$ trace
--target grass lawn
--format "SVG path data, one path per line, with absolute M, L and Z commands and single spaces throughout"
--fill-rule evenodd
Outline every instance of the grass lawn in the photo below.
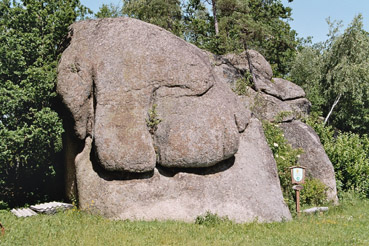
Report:
M 161 222 L 157 221 L 149 222 L 113 221 L 97 216 L 90 215 L 86 213 L 72 210 L 52 215 L 42 215 L 26 218 L 17 218 L 8 211 L 0 210 L 0 221 L 6 229 L 5 235 L 0 237 L 0 245 L 54 245 L 58 246 L 65 245 L 201 245 L 291 245 L 351 245 L 369 245 L 369 200 L 361 200 L 357 198 L 345 198 L 338 207 L 330 208 L 329 212 L 323 214 L 303 215 L 289 222 L 260 224 L 256 223 L 236 224 L 226 220 L 200 224 L 171 221 Z

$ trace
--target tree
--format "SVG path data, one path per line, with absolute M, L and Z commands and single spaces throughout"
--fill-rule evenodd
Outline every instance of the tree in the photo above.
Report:
M 216 36 L 220 35 L 219 34 L 219 27 L 217 15 L 217 7 L 216 0 L 211 0 L 212 10 L 213 17 L 214 21 L 214 28 Z
M 334 126 L 343 131 L 351 131 L 362 134 L 368 133 L 369 123 L 369 59 L 368 55 L 369 49 L 369 33 L 363 30 L 362 15 L 357 15 L 352 22 L 342 35 L 337 35 L 339 25 L 335 26 L 331 24 L 330 38 L 324 43 L 314 48 L 308 47 L 303 48 L 296 57 L 291 74 L 293 80 L 307 88 L 308 98 L 312 99 L 312 90 L 314 96 L 319 99 L 319 103 L 320 109 L 325 117 L 325 123 L 329 122 Z
M 282 76 L 288 73 L 290 62 L 293 58 L 297 44 L 295 37 L 296 33 L 292 30 L 287 22 L 291 15 L 291 9 L 283 6 L 280 0 L 271 0 L 267 1 L 263 0 L 219 0 L 217 4 L 219 24 L 220 48 L 221 53 L 235 52 L 244 50 L 244 43 L 247 42 L 249 48 L 259 51 L 271 64 L 274 72 L 276 76 Z
M 321 46 L 315 45 L 306 44 L 302 47 L 300 47 L 293 62 L 292 63 L 290 73 L 289 72 L 290 79 L 303 88 L 308 98 L 312 104 L 312 112 L 319 112 L 319 114 L 322 114 L 322 107 L 327 103 L 326 99 L 322 93 L 321 87 L 320 83 L 322 79 L 323 57 L 321 53 L 322 51 Z
M 63 131 L 61 120 L 53 109 L 52 100 L 57 96 L 54 89 L 56 80 L 56 69 L 58 58 L 64 47 L 63 41 L 68 33 L 68 28 L 78 17 L 87 13 L 87 9 L 80 4 L 79 0 L 28 0 L 20 1 L 0 0 L 0 7 L 0 204 L 13 206 L 44 199 L 50 192 L 53 187 L 51 181 L 55 175 L 55 171 L 58 160 L 57 155 L 61 148 L 61 135 Z
M 122 11 L 123 15 L 134 18 L 139 19 L 144 21 L 161 27 L 172 32 L 173 33 L 178 36 L 181 36 L 183 32 L 181 20 L 182 20 L 182 15 L 181 8 L 179 0 L 123 0 L 123 6 Z
M 208 50 L 213 50 L 216 45 L 214 44 L 214 40 L 216 40 L 216 35 L 214 27 L 214 19 L 210 15 L 207 8 L 201 0 L 188 0 L 184 6 L 183 11 L 183 29 L 184 31 L 183 36 L 185 40 L 192 43 L 200 48 Z
M 329 112 L 325 120 L 329 119 L 330 113 L 334 112 L 333 124 L 344 130 L 368 132 L 369 124 L 369 59 L 368 55 L 369 49 L 369 34 L 363 29 L 362 16 L 358 15 L 354 19 L 350 25 L 345 31 L 343 35 L 337 38 L 326 53 L 324 71 L 325 76 L 322 82 L 326 97 L 328 98 L 328 103 L 325 108 L 325 112 Z M 335 106 L 338 108 L 333 112 Z
M 115 5 L 111 3 L 109 5 L 105 4 L 104 4 L 100 7 L 98 12 L 95 15 L 96 18 L 109 18 L 109 17 L 113 18 L 122 16 L 122 9 L 117 5 Z

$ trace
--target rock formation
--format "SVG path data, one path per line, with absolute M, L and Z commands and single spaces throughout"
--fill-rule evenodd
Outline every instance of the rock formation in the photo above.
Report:
M 335 175 L 333 166 L 325 152 L 319 138 L 312 128 L 299 120 L 300 116 L 309 115 L 311 104 L 305 97 L 304 91 L 298 86 L 289 81 L 278 78 L 272 78 L 273 74 L 269 63 L 259 54 L 255 51 L 251 50 L 249 54 L 255 75 L 256 81 L 252 88 L 247 88 L 247 95 L 240 96 L 240 101 L 260 119 L 271 121 L 278 121 L 287 141 L 291 144 L 293 148 L 301 148 L 304 152 L 301 156 L 298 164 L 306 167 L 308 177 L 316 178 L 323 182 L 328 188 L 327 194 L 328 200 L 338 203 Z M 235 82 L 242 77 L 245 72 L 250 70 L 245 53 L 238 55 L 213 56 L 213 61 L 216 65 L 215 69 L 216 73 L 221 80 L 235 90 L 236 86 Z
M 67 172 L 66 182 L 68 195 L 77 197 L 82 210 L 88 208 L 111 218 L 126 219 L 177 219 L 190 221 L 209 211 L 239 222 L 252 221 L 279 221 L 292 218 L 282 196 L 274 159 L 268 146 L 259 120 L 252 115 L 251 110 L 259 118 L 273 120 L 280 111 L 292 111 L 287 120 L 291 122 L 297 114 L 308 112 L 309 102 L 305 99 L 303 90 L 290 82 L 273 78 L 270 66 L 260 54 L 254 51 L 250 54 L 258 80 L 248 97 L 239 97 L 231 91 L 232 84 L 249 68 L 247 62 L 240 56 L 220 57 L 216 58 L 158 27 L 130 18 L 79 21 L 71 26 L 69 45 L 63 54 L 59 65 L 57 90 L 65 107 L 64 120 L 66 131 L 64 142 Z M 257 110 L 252 106 L 258 98 L 268 105 Z M 331 183 L 333 196 L 336 187 Z
M 205 53 L 164 30 L 152 25 L 129 19 L 116 19 L 118 20 L 85 21 L 74 25 L 71 44 L 64 52 L 59 65 L 58 83 L 57 90 L 75 120 L 74 128 L 78 138 L 83 140 L 90 135 L 94 141 L 94 151 L 99 162 L 106 170 L 142 173 L 155 169 L 158 154 L 158 163 L 164 166 L 177 167 L 207 167 L 229 158 L 237 152 L 239 141 L 239 133 L 245 130 L 250 114 L 238 102 L 236 98 L 227 86 L 216 81 L 212 72 L 208 57 Z M 161 121 L 153 137 L 147 126 L 149 111 L 153 109 L 154 105 L 158 106 L 157 111 Z
M 321 145 L 319 137 L 317 135 L 311 127 L 298 120 L 295 121 L 282 123 L 280 126 L 284 132 L 285 137 L 290 144 L 295 148 L 301 148 L 304 150 L 298 163 L 306 168 L 308 176 L 311 176 L 320 180 L 328 187 L 327 195 L 328 199 L 334 202 L 338 202 L 337 195 L 336 185 L 333 166 L 324 150 L 323 146 Z

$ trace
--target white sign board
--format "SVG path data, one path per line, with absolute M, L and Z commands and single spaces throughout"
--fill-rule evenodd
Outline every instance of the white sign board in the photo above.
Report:
M 301 182 L 303 179 L 303 174 L 304 170 L 301 168 L 293 168 L 293 172 L 292 170 L 293 175 L 293 179 L 297 182 Z

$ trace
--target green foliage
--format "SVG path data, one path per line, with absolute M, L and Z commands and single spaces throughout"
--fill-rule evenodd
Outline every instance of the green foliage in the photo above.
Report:
M 325 58 L 324 74 L 326 75 L 323 81 L 322 86 L 329 103 L 325 109 L 325 113 L 329 110 L 332 103 L 339 94 L 343 96 L 334 112 L 334 116 L 332 122 L 336 127 L 345 131 L 353 131 L 361 133 L 369 133 L 369 58 L 368 54 L 369 48 L 369 34 L 363 30 L 362 16 L 358 15 L 353 21 L 343 34 L 334 41 L 329 48 Z
M 323 118 L 319 116 L 319 114 L 315 112 L 312 112 L 310 116 L 303 119 L 305 123 L 312 127 L 319 137 L 321 142 L 324 146 L 333 140 L 335 133 L 335 132 L 332 126 L 326 125 L 323 124 Z
M 292 115 L 294 113 L 290 111 L 282 111 L 280 112 L 279 112 L 277 116 L 275 118 L 275 122 L 283 122 L 283 120 L 287 117 Z
M 292 80 L 303 87 L 306 91 L 308 99 L 313 103 L 313 110 L 327 115 L 336 100 L 339 99 L 337 105 L 334 109 L 329 122 L 335 127 L 343 131 L 350 131 L 362 134 L 368 133 L 369 121 L 369 56 L 367 55 L 369 50 L 369 33 L 363 30 L 362 15 L 357 15 L 352 22 L 342 35 L 338 35 L 339 26 L 329 22 L 331 27 L 329 38 L 324 44 L 319 44 L 312 46 L 303 47 L 297 55 L 293 63 L 290 75 Z
M 52 101 L 56 96 L 55 89 L 57 59 L 64 47 L 63 41 L 68 31 L 68 26 L 75 21 L 78 16 L 82 17 L 87 11 L 78 0 L 65 0 L 59 1 L 53 0 L 43 1 L 39 0 L 17 1 L 1 0 L 0 5 L 0 199 L 10 206 L 14 206 L 46 198 L 47 194 L 58 194 L 49 192 L 56 186 L 46 184 L 52 184 L 60 157 L 56 155 L 61 149 L 61 135 L 63 131 L 61 121 L 56 112 L 52 110 Z
M 146 121 L 147 127 L 148 127 L 151 134 L 155 134 L 154 133 L 157 129 L 158 124 L 161 122 L 161 119 L 159 119 L 156 109 L 157 105 L 155 104 L 153 104 L 153 105 L 149 112 L 148 113 L 148 119 L 146 119 Z
M 232 223 L 231 222 L 227 217 L 220 217 L 216 214 L 211 213 L 211 212 L 208 211 L 204 214 L 206 215 L 197 216 L 195 220 L 195 224 L 208 226 L 212 226 L 219 225 L 226 222 L 228 223 Z
M 118 6 L 111 3 L 109 5 L 105 4 L 104 4 L 100 7 L 98 12 L 95 15 L 96 18 L 113 18 L 122 16 L 122 9 Z
M 170 31 L 176 35 L 181 36 L 182 34 L 182 26 L 181 22 L 182 16 L 181 8 L 179 0 L 123 0 L 123 4 L 122 13 L 130 17 L 142 20 L 149 23 L 159 26 Z
M 339 190 L 346 191 L 352 190 L 364 196 L 369 197 L 369 138 L 367 134 L 361 135 L 349 132 L 335 132 L 331 126 L 325 127 L 319 118 L 310 117 L 306 122 L 313 127 L 319 136 L 326 152 L 334 167 L 336 175 L 337 185 Z
M 298 160 L 299 156 L 302 152 L 302 149 L 293 149 L 291 145 L 287 143 L 286 139 L 284 137 L 283 131 L 279 128 L 277 124 L 271 123 L 267 121 L 263 121 L 263 125 L 264 133 L 266 137 L 268 144 L 273 153 L 274 159 L 276 160 L 278 172 L 284 198 L 291 211 L 293 211 L 295 207 L 294 192 L 291 186 L 291 171 L 288 167 L 295 166 Z
M 318 112 L 322 110 L 322 106 L 326 103 L 326 98 L 322 94 L 320 84 L 322 73 L 323 60 L 320 51 L 317 47 L 306 46 L 306 47 L 300 49 L 296 55 L 295 59 L 291 66 L 290 74 L 289 75 L 292 81 L 299 85 L 303 88 L 306 93 L 307 97 L 312 104 L 312 112 Z
M 247 95 L 248 93 L 249 87 L 251 86 L 252 82 L 252 77 L 249 71 L 247 70 L 244 77 L 236 80 L 235 84 L 235 88 L 232 90 L 238 95 Z
M 214 20 L 212 16 L 210 16 L 209 12 L 204 3 L 199 0 L 189 0 L 184 4 L 183 13 L 183 29 L 184 33 L 183 36 L 185 40 L 192 43 L 200 48 L 208 50 L 216 50 L 217 44 L 217 39 L 215 36 L 214 24 Z
M 327 186 L 318 179 L 309 177 L 305 179 L 305 183 L 303 185 L 303 190 L 301 190 L 300 195 L 300 200 L 301 204 L 312 205 L 316 206 L 323 205 L 327 200 Z
M 336 177 L 340 182 L 342 191 L 352 189 L 359 193 L 369 197 L 369 139 L 367 135 L 360 136 L 360 135 L 352 133 L 341 133 L 335 138 L 326 144 L 325 147 L 327 153 L 336 170 Z
M 296 33 L 292 30 L 287 22 L 291 15 L 291 9 L 283 6 L 280 0 L 265 1 L 259 0 L 249 0 L 245 1 L 233 0 L 218 0 L 217 4 L 219 24 L 219 52 L 223 53 L 243 51 L 246 43 L 249 48 L 259 51 L 271 64 L 276 77 L 287 74 L 290 62 L 293 58 L 297 44 L 295 37 Z

